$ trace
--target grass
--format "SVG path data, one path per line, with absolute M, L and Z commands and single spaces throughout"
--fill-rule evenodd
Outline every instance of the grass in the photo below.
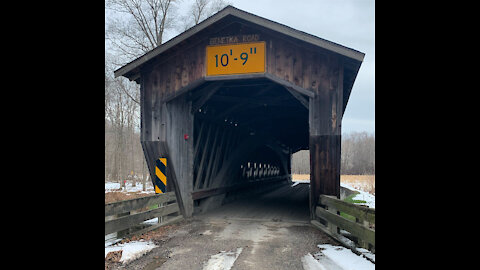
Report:
M 354 200 L 353 197 L 354 197 L 358 194 L 356 193 L 357 194 L 352 194 L 345 198 L 344 201 L 351 203 L 366 203 L 366 201 L 362 200 Z M 356 218 L 354 216 L 347 214 L 343 212 L 340 212 L 340 216 L 341 216 L 351 221 L 356 222 Z
M 366 201 L 362 200 L 354 200 L 353 197 L 354 197 L 359 193 L 354 193 L 356 194 L 352 194 L 345 198 L 344 201 L 351 203 L 366 203 Z
M 152 206 L 148 206 L 149 211 L 150 210 L 156 209 L 160 206 L 156 205 L 150 205 Z

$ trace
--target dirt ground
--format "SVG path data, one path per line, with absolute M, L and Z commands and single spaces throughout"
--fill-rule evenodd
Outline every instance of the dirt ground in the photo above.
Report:
M 129 192 L 116 191 L 112 192 L 109 192 L 105 193 L 105 204 L 123 200 L 125 200 L 137 198 L 148 196 L 151 196 L 152 194 L 136 192 Z

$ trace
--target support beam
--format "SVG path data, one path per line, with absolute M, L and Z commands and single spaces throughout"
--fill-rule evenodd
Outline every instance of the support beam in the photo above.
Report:
M 294 90 L 288 87 L 283 87 L 293 96 L 307 109 L 309 109 L 308 100 L 309 99 Z
M 203 106 L 223 85 L 223 81 L 219 83 L 214 83 L 210 85 L 204 90 L 202 92 L 203 94 L 196 100 L 192 103 L 192 106 L 191 113 L 195 112 Z
M 314 98 L 309 99 L 309 127 L 310 135 L 309 139 L 310 159 L 310 208 L 311 218 L 315 220 L 315 210 L 320 194 L 329 195 L 340 197 L 340 170 L 341 148 L 341 119 L 343 107 L 343 70 L 342 63 L 336 59 L 328 59 L 325 67 L 320 75 L 321 80 Z
M 207 134 L 205 146 L 203 149 L 201 158 L 197 173 L 195 180 L 195 185 L 193 189 L 194 190 L 195 190 L 199 189 L 200 185 L 200 182 L 202 178 L 203 172 L 205 165 L 204 165 L 206 158 L 207 152 L 208 152 L 211 139 L 211 136 L 210 136 L 212 129 L 214 126 L 213 125 L 209 125 L 209 128 Z

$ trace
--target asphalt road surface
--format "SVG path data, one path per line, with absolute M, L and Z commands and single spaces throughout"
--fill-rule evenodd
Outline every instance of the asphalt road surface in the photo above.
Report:
M 313 254 L 319 251 L 317 244 L 338 244 L 326 235 L 310 225 L 309 212 L 309 184 L 298 184 L 293 187 L 288 185 L 264 194 L 237 200 L 207 213 L 195 216 L 182 222 L 165 238 L 160 241 L 159 246 L 140 258 L 117 269 L 196 269 L 200 270 L 225 269 L 273 269 L 277 270 L 288 269 L 305 269 L 301 259 L 309 253 Z

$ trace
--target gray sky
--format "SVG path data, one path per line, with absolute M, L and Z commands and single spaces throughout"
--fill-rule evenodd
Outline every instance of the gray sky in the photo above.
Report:
M 353 131 L 366 131 L 371 133 L 375 132 L 375 0 L 304 0 L 300 1 L 284 0 L 228 0 L 234 7 L 280 23 L 296 29 L 365 53 L 364 61 L 361 66 L 353 87 L 352 92 L 345 111 L 342 123 L 342 133 L 347 133 Z

